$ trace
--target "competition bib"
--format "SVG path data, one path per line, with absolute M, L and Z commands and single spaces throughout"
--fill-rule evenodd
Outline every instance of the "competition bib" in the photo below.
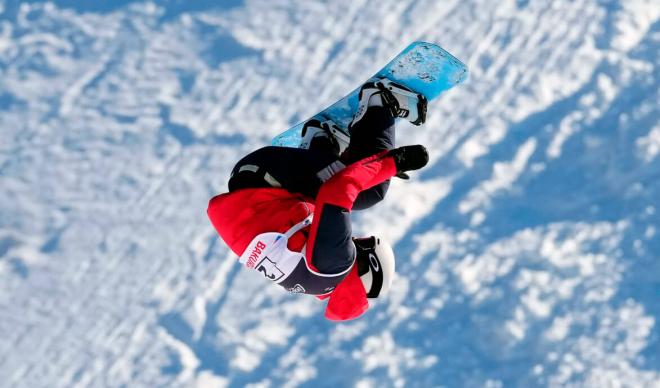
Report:
M 322 274 L 309 268 L 305 255 L 301 252 L 293 252 L 287 248 L 288 239 L 300 230 L 308 226 L 312 223 L 312 214 L 283 234 L 274 232 L 260 234 L 254 238 L 238 260 L 249 269 L 257 271 L 270 280 L 283 287 L 289 292 L 322 295 L 332 292 L 336 286 L 348 273 L 352 267 L 340 273 L 334 274 Z

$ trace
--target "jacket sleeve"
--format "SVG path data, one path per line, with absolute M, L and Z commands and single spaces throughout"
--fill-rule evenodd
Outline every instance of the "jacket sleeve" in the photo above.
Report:
M 383 182 L 392 177 L 396 174 L 396 167 L 393 158 L 385 156 L 387 150 L 383 152 L 361 160 L 350 165 L 327 181 L 322 185 L 316 198 L 315 213 L 306 250 L 306 256 L 309 264 L 311 264 L 314 242 L 319 231 L 319 222 L 324 205 L 328 204 L 338 206 L 350 211 L 359 193 Z M 354 265 L 352 270 L 337 286 L 330 296 L 325 315 L 329 320 L 347 320 L 356 318 L 366 311 L 368 307 L 366 292 L 357 272 L 357 266 Z

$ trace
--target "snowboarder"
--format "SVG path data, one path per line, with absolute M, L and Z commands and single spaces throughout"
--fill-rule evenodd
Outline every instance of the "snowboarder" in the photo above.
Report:
M 375 298 L 387 292 L 394 273 L 394 256 L 391 246 L 380 237 L 356 238 L 352 236 L 350 211 L 368 209 L 385 198 L 390 178 L 396 176 L 407 179 L 405 172 L 422 168 L 428 161 L 427 150 L 420 145 L 395 148 L 395 117 L 404 117 L 417 126 L 426 120 L 426 98 L 384 78 L 365 83 L 360 90 L 358 110 L 349 126 L 350 143 L 344 148 L 330 132 L 332 121 L 309 120 L 303 128 L 301 148 L 276 147 L 268 146 L 252 152 L 239 161 L 234 168 L 228 183 L 229 192 L 211 198 L 207 212 L 212 224 L 223 240 L 240 258 L 240 262 L 292 292 L 311 294 L 323 299 L 329 298 L 325 316 L 332 320 L 346 320 L 358 317 L 368 308 L 367 298 Z

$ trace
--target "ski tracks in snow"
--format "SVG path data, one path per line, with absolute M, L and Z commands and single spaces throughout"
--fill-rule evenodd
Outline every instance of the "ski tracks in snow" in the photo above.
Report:
M 599 4 L 590 1 L 528 2 L 346 1 L 328 2 L 250 0 L 228 10 L 193 12 L 166 19 L 164 8 L 150 3 L 129 5 L 107 13 L 79 13 L 50 4 L 23 5 L 0 21 L 1 129 L 8 143 L 1 146 L 0 284 L 3 313 L 0 348 L 0 380 L 18 386 L 173 385 L 177 386 L 314 385 L 409 386 L 652 385 L 660 379 L 652 356 L 658 348 L 657 319 L 660 313 L 653 294 L 653 252 L 657 251 L 657 171 L 658 10 L 651 1 Z M 242 154 L 267 142 L 271 136 L 340 98 L 414 39 L 435 41 L 469 64 L 472 78 L 431 104 L 426 127 L 399 126 L 399 144 L 424 143 L 431 149 L 431 165 L 407 183 L 395 183 L 378 211 L 356 217 L 356 231 L 382 234 L 396 242 L 399 274 L 393 292 L 359 321 L 335 326 L 322 320 L 323 303 L 282 293 L 239 270 L 232 255 L 217 239 L 204 213 L 209 197 L 226 189 L 227 173 Z M 345 373 L 328 375 L 328 363 L 342 366 Z

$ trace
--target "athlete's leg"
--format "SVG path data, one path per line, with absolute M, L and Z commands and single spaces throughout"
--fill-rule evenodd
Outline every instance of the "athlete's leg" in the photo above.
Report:
M 295 193 L 299 193 L 312 198 L 316 198 L 320 185 L 348 165 L 356 161 L 394 147 L 394 120 L 388 110 L 382 107 L 370 107 L 360 121 L 352 127 L 350 144 L 340 159 L 332 151 L 332 147 L 327 147 L 322 142 L 318 142 L 308 149 L 267 146 L 250 153 L 238 162 L 232 171 L 229 183 L 229 191 L 245 188 L 272 187 L 280 187 Z M 360 194 L 354 205 L 355 210 L 366 209 L 381 201 L 384 197 L 389 186 L 389 180 Z
M 342 156 L 342 160 L 349 164 L 382 151 L 393 149 L 395 145 L 395 122 L 388 109 L 378 106 L 369 107 L 362 119 L 353 125 L 351 129 L 351 136 L 349 146 Z M 388 180 L 361 193 L 358 197 L 353 207 L 354 210 L 361 210 L 369 208 L 383 200 L 389 187 L 390 181 Z
M 381 106 L 373 106 L 368 108 L 364 116 L 352 126 L 349 146 L 342 156 L 342 160 L 349 164 L 384 150 L 389 150 L 395 148 L 395 121 L 388 109 Z
M 337 160 L 337 156 L 330 152 L 324 152 L 320 150 L 267 146 L 250 153 L 238 162 L 232 171 L 228 185 L 230 191 L 246 188 L 271 187 L 280 187 L 295 193 L 299 193 L 309 197 L 315 198 L 319 188 L 323 181 L 322 176 Z

